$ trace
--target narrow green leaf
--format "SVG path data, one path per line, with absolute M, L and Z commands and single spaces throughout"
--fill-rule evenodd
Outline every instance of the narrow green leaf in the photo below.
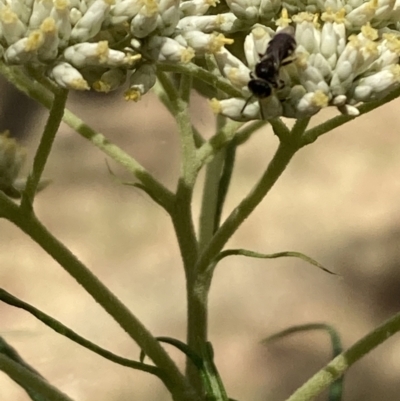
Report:
M 332 348 L 332 359 L 334 358 L 343 352 L 343 349 L 340 337 L 337 331 L 330 325 L 323 323 L 311 323 L 313 324 L 308 324 L 293 326 L 289 328 L 272 335 L 262 340 L 263 345 L 267 345 L 273 342 L 289 335 L 305 331 L 318 330 L 326 331 L 330 337 Z M 328 401 L 342 401 L 343 388 L 344 376 L 342 376 L 332 383 L 329 388 Z
M 229 249 L 223 251 L 219 253 L 215 260 L 214 266 L 221 260 L 226 257 L 231 256 L 242 256 L 255 258 L 268 259 L 274 259 L 284 257 L 292 257 L 301 259 L 308 263 L 309 263 L 328 273 L 334 275 L 338 275 L 326 268 L 314 259 L 302 253 L 293 251 L 286 251 L 277 253 L 267 254 L 260 253 L 244 249 Z

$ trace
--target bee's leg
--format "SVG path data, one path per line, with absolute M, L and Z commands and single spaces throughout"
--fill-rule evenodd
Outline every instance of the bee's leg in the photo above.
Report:
M 247 106 L 252 98 L 254 97 L 252 96 L 250 96 L 246 101 L 243 107 L 244 108 L 242 108 L 240 113 L 243 114 L 244 111 Z
M 262 105 L 261 101 L 259 101 L 260 115 L 261 119 L 260 117 L 261 120 L 265 120 L 265 118 Z

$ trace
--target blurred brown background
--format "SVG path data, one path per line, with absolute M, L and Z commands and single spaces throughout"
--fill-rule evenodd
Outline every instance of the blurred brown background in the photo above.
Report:
M 255 260 L 238 257 L 226 258 L 217 269 L 210 297 L 210 339 L 214 344 L 216 360 L 230 397 L 243 401 L 282 401 L 329 360 L 331 352 L 327 334 L 320 332 L 298 334 L 267 347 L 260 345 L 260 339 L 292 325 L 315 322 L 331 323 L 340 333 L 346 348 L 400 308 L 400 124 L 399 101 L 393 103 L 330 133 L 299 153 L 270 194 L 230 241 L 229 245 L 269 253 L 287 250 L 302 251 L 341 275 L 337 278 L 295 259 Z M 119 184 L 108 172 L 105 155 L 63 124 L 46 168 L 45 177 L 53 179 L 53 184 L 37 197 L 36 210 L 45 225 L 119 296 L 155 335 L 185 338 L 185 302 L 183 273 L 177 246 L 168 216 L 137 189 Z M 0 303 L 0 334 L 49 380 L 77 401 L 169 400 L 169 396 L 157 380 L 145 374 L 116 365 L 86 350 L 55 333 L 23 311 Z M 137 359 L 139 350 L 123 331 L 48 255 L 10 223 L 1 220 L 0 263 L 0 286 L 58 319 L 87 338 L 123 356 Z M 179 155 L 175 124 L 153 96 L 147 96 L 139 103 L 126 103 L 119 94 L 108 96 L 71 93 L 69 107 L 87 122 L 125 149 L 168 186 L 174 189 L 179 167 Z M 352 368 L 346 376 L 344 401 L 400 400 L 400 337 L 395 336 Z M 246 194 L 265 168 L 278 142 L 268 128 L 264 128 L 239 150 L 234 177 L 225 214 Z M 3 85 L 0 129 L 13 128 L 15 136 L 27 132 L 24 140 L 32 158 L 47 112 L 37 108 L 31 119 L 26 105 L 19 100 L 10 109 Z M 194 97 L 193 120 L 205 136 L 212 135 L 213 117 L 203 100 Z M 6 376 L 0 373 L 0 401 L 26 401 L 29 397 Z M 124 180 L 132 178 L 111 160 L 112 170 Z M 335 112 L 329 109 L 315 117 L 313 122 L 323 121 Z M 201 184 L 200 179 L 194 209 L 198 215 Z M 182 364 L 182 356 L 170 348 L 171 355 Z M 19 125 L 10 125 L 13 111 Z M 326 393 L 317 399 L 326 400 Z

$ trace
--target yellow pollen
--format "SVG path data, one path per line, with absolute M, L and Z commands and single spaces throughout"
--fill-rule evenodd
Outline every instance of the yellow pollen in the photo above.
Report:
M 370 0 L 367 4 L 367 9 L 370 11 L 375 11 L 378 7 L 378 0 Z
M 207 0 L 204 2 L 208 5 L 212 7 L 216 7 L 216 5 L 221 1 L 219 0 Z
M 101 80 L 97 80 L 99 81 L 94 82 L 92 86 L 93 89 L 98 92 L 107 93 L 111 90 L 111 88 L 110 84 Z
M 128 89 L 124 94 L 124 99 L 127 101 L 132 101 L 136 102 L 140 100 L 141 98 L 141 94 L 139 90 L 135 89 Z
M 394 78 L 397 82 L 400 82 L 400 65 L 396 64 L 397 65 L 392 65 L 390 68 L 391 73 L 393 74 Z
M 54 18 L 48 17 L 42 23 L 40 27 L 40 30 L 45 33 L 47 34 L 56 32 L 56 26 Z
M 87 82 L 82 78 L 77 78 L 68 83 L 70 88 L 77 90 L 89 90 L 90 88 Z
M 140 55 L 142 54 L 128 54 L 125 59 L 127 64 L 129 65 L 133 65 L 136 61 L 140 60 L 142 56 Z
M 341 24 L 343 24 L 345 21 L 346 10 L 343 8 L 337 12 L 333 12 L 331 8 L 329 8 L 331 7 L 327 8 L 326 12 L 322 13 L 321 18 L 322 21 L 327 22 Z
M 234 40 L 230 38 L 226 38 L 223 34 L 212 34 L 210 37 L 210 42 L 209 42 L 207 47 L 209 52 L 211 53 L 215 53 L 220 51 L 223 46 L 233 44 Z
M 18 15 L 11 10 L 9 6 L 5 6 L 0 12 L 0 18 L 3 23 L 8 24 L 12 24 L 18 21 L 19 20 Z
M 217 27 L 219 27 L 223 24 L 225 23 L 225 18 L 222 14 L 218 14 L 215 19 L 215 23 Z
M 386 42 L 383 42 L 387 49 L 393 52 L 398 55 L 400 55 L 400 40 L 396 35 L 388 33 L 384 33 L 386 34 L 383 34 L 383 39 L 387 41 Z
M 374 41 L 374 40 L 378 39 L 379 35 L 377 30 L 371 27 L 370 23 L 368 22 L 366 25 L 362 26 L 361 31 L 364 36 L 370 40 Z
M 219 100 L 215 98 L 211 98 L 213 99 L 209 100 L 209 104 L 211 109 L 214 114 L 220 114 L 222 112 L 222 108 Z
M 99 41 L 97 45 L 96 51 L 96 55 L 100 63 L 106 63 L 108 59 L 109 53 L 108 41 Z
M 314 94 L 314 95 L 311 101 L 314 106 L 321 107 L 321 108 L 329 106 L 328 105 L 329 99 L 327 95 L 323 92 L 321 90 L 317 90 Z
M 44 41 L 44 37 L 43 33 L 39 30 L 35 30 L 28 36 L 27 41 L 25 45 L 25 51 L 27 52 L 31 52 L 36 50 L 42 45 Z
M 359 49 L 361 47 L 361 43 L 359 39 L 356 35 L 351 35 L 348 39 L 348 44 L 352 45 L 353 48 Z
M 292 20 L 297 23 L 308 22 L 314 22 L 315 16 L 316 15 L 308 12 L 300 12 L 292 17 Z
M 289 26 L 292 21 L 288 14 L 288 12 L 286 8 L 283 8 L 281 14 L 281 16 L 275 23 L 277 27 L 285 28 L 285 27 Z
M 158 4 L 156 0 L 144 0 L 143 3 L 144 7 L 144 11 L 143 14 L 147 17 L 151 17 L 158 13 Z
M 195 56 L 195 52 L 193 48 L 189 47 L 187 48 L 186 48 L 181 52 L 180 61 L 185 64 L 189 63 Z
M 104 1 L 107 5 L 111 6 L 115 4 L 115 0 L 104 0 Z
M 54 0 L 54 8 L 59 11 L 62 11 L 68 8 L 70 4 L 69 0 Z
M 369 56 L 373 56 L 378 54 L 378 44 L 375 42 L 370 41 L 366 44 L 365 44 L 363 48 L 364 50 L 368 55 Z

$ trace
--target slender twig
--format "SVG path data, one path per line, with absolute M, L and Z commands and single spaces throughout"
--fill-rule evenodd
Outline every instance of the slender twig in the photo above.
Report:
M 55 319 L 31 305 L 21 300 L 4 290 L 0 288 L 0 300 L 14 307 L 20 308 L 30 313 L 53 330 L 95 353 L 113 362 L 121 365 L 150 373 L 160 377 L 160 372 L 159 368 L 122 357 L 115 354 L 101 347 L 79 335 L 59 321 Z
M 198 268 L 202 271 L 206 270 L 214 257 L 219 253 L 228 240 L 242 223 L 251 213 L 263 199 L 281 175 L 292 158 L 299 148 L 298 145 L 286 142 L 281 142 L 275 154 L 263 175 L 251 191 L 231 213 L 219 229 L 215 234 L 212 240 L 202 253 L 198 262 Z
M 340 377 L 356 362 L 395 334 L 400 331 L 400 313 L 398 313 L 386 321 L 380 326 L 365 336 L 348 349 L 335 358 L 292 394 L 286 401 L 311 401 L 320 393 Z
M 175 400 L 186 401 L 197 399 L 197 397 L 175 364 L 166 352 L 146 328 L 116 296 L 67 248 L 45 228 L 33 213 L 22 213 L 18 206 L 0 192 L 0 214 L 16 225 L 36 242 L 74 278 L 115 320 L 145 352 L 159 368 L 164 369 L 163 381 Z
M 321 136 L 346 123 L 358 117 L 359 116 L 355 116 L 339 115 L 321 124 L 306 131 L 302 139 L 303 146 L 313 143 L 315 141 Z M 372 101 L 361 105 L 357 108 L 360 112 L 360 116 L 380 107 L 385 104 L 390 102 L 396 99 L 400 96 L 400 87 L 398 87 L 380 100 Z
M 56 401 L 72 401 L 72 399 L 63 393 L 44 379 L 44 378 L 17 362 L 7 356 L 0 353 L 0 370 L 7 374 L 14 381 L 30 392 L 34 392 L 41 396 L 43 400 Z
M 239 122 L 230 121 L 225 125 L 208 141 L 197 150 L 197 157 L 201 165 L 209 161 L 210 161 L 211 157 L 216 154 L 219 150 L 223 149 L 232 139 L 238 131 L 245 123 Z
M 42 135 L 34 158 L 32 171 L 28 177 L 26 187 L 23 193 L 21 203 L 21 208 L 26 209 L 31 209 L 33 205 L 33 200 L 39 183 L 52 147 L 56 135 L 62 120 L 67 99 L 68 91 L 64 90 L 59 90 L 54 96 L 53 104 L 50 110 L 49 116 Z

